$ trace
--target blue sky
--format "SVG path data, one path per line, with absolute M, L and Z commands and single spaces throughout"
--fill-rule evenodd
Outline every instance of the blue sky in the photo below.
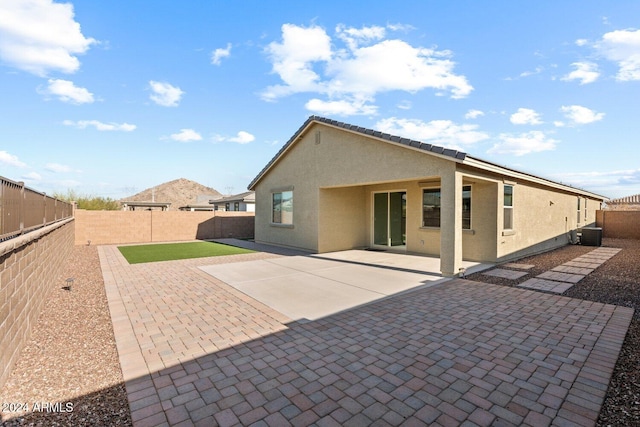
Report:
M 180 177 L 194 180 L 225 193 L 240 193 L 305 120 L 313 114 L 461 150 L 473 156 L 612 197 L 640 194 L 640 2 L 636 1 L 398 1 L 340 2 L 262 1 L 188 1 L 180 2 L 131 0 L 54 2 L 50 0 L 0 0 L 0 175 L 48 193 L 73 189 L 83 194 L 120 198 Z

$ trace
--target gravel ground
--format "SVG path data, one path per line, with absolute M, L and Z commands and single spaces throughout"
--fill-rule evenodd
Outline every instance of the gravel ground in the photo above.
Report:
M 2 426 L 32 425 L 37 426 L 130 426 L 132 422 L 120 367 L 96 246 L 76 246 L 57 281 L 60 285 L 52 290 L 45 307 L 32 331 L 32 337 L 22 353 L 7 382 L 0 393 L 0 402 L 27 405 L 30 412 L 25 414 L 2 412 Z M 42 407 L 44 403 L 61 403 L 63 409 L 73 411 L 52 413 L 33 411 L 35 403 Z M 70 291 L 64 289 L 68 277 L 73 277 L 74 281 Z
M 596 426 L 640 426 L 640 240 L 610 239 L 605 238 L 602 246 L 620 248 L 620 252 L 563 294 L 569 297 L 635 308 L 634 315 L 617 362 L 598 421 Z M 528 275 L 516 280 L 503 279 L 489 276 L 483 276 L 481 272 L 466 277 L 471 280 L 508 286 L 514 286 L 541 273 L 590 251 L 596 248 L 583 246 L 566 246 L 559 249 L 539 255 L 521 259 L 518 263 L 535 265 Z
M 76 246 L 59 280 L 60 288 L 54 289 L 47 305 L 40 317 L 31 340 L 24 350 L 6 385 L 0 393 L 0 402 L 27 403 L 31 407 L 37 402 L 73 403 L 73 412 L 59 413 L 32 412 L 25 414 L 2 414 L 3 426 L 11 427 L 20 425 L 73 426 L 107 425 L 128 426 L 132 424 L 113 334 L 96 248 L 92 246 Z M 603 246 L 622 248 L 620 252 L 564 294 L 571 297 L 631 307 L 636 310 L 613 375 L 597 425 L 602 426 L 621 426 L 640 425 L 640 241 L 616 239 L 604 239 Z M 593 247 L 567 246 L 556 250 L 517 261 L 535 265 L 526 276 L 516 281 L 487 276 L 477 272 L 466 279 L 508 286 L 513 286 L 594 249 Z M 68 276 L 76 278 L 71 291 L 62 289 Z

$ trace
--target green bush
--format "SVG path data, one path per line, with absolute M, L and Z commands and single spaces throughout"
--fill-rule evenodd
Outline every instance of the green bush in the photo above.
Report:
M 80 194 L 70 188 L 66 193 L 54 193 L 53 197 L 68 202 L 76 201 L 78 209 L 93 210 L 121 210 L 121 204 L 116 200 L 109 198 Z

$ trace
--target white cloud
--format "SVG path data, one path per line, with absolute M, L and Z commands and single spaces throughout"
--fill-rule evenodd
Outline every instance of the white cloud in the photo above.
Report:
M 59 79 L 49 79 L 47 88 L 40 93 L 47 95 L 53 95 L 58 97 L 61 101 L 76 104 L 94 103 L 94 95 L 85 88 L 78 87 L 71 81 Z
M 212 64 L 216 65 L 220 65 L 222 58 L 225 58 L 230 56 L 232 46 L 229 42 L 226 47 L 227 48 L 219 48 L 215 49 L 212 53 L 211 60 Z
M 571 64 L 575 69 L 575 70 L 562 77 L 561 80 L 568 81 L 579 80 L 581 85 L 591 83 L 597 80 L 600 75 L 597 64 L 590 62 L 576 62 Z
M 42 176 L 36 172 L 31 172 L 22 176 L 22 179 L 26 181 L 40 181 L 42 178 Z
M 525 108 L 519 108 L 517 112 L 512 114 L 510 118 L 511 123 L 519 125 L 535 125 L 542 124 L 539 113 L 534 110 Z
M 404 110 L 408 110 L 412 108 L 412 102 L 408 100 L 404 100 L 400 102 L 399 102 L 397 106 L 397 108 Z
M 18 167 L 22 168 L 27 166 L 24 162 L 20 161 L 18 157 L 9 153 L 5 151 L 0 151 L 0 163 L 10 166 Z
M 614 31 L 604 34 L 601 40 L 595 43 L 596 50 L 607 59 L 611 61 L 616 62 L 619 68 L 616 78 L 621 81 L 629 81 L 640 80 L 640 30 L 629 29 L 627 30 L 620 30 Z
M 583 188 L 591 188 L 596 189 L 601 188 L 610 191 L 612 188 L 621 189 L 625 195 L 623 188 L 630 186 L 637 186 L 640 182 L 640 169 L 621 169 L 623 170 L 603 171 L 577 172 L 560 173 L 556 174 L 551 178 Z
M 545 67 L 539 66 L 532 71 L 525 71 L 520 74 L 519 77 L 528 77 L 530 76 L 539 74 L 543 72 Z
M 136 126 L 131 124 L 125 123 L 120 124 L 116 123 L 105 123 L 95 120 L 84 120 L 78 121 L 64 120 L 63 123 L 66 126 L 70 126 L 75 127 L 79 129 L 84 129 L 91 126 L 100 131 L 124 131 L 129 132 L 135 130 Z
M 579 125 L 592 123 L 603 119 L 605 113 L 598 113 L 588 108 L 582 106 L 576 105 L 572 105 L 570 106 L 562 106 L 560 110 L 564 113 L 567 118 L 571 121 L 573 125 Z
M 320 77 L 313 69 L 313 63 L 321 61 L 329 62 L 332 58 L 331 39 L 322 28 L 318 27 L 305 28 L 285 23 L 282 27 L 282 43 L 273 42 L 268 45 L 266 50 L 272 62 L 274 73 L 278 74 L 285 84 L 268 87 L 263 94 L 263 100 L 274 100 L 279 97 L 298 92 L 313 91 L 320 91 L 319 83 Z
M 484 116 L 485 114 L 483 111 L 475 109 L 471 109 L 464 115 L 465 119 L 475 119 L 481 116 Z
M 158 82 L 153 80 L 148 82 L 153 93 L 150 95 L 150 99 L 159 105 L 167 107 L 174 107 L 178 105 L 184 92 L 180 88 L 165 82 Z
M 51 71 L 59 71 L 65 73 L 73 73 L 78 70 L 80 63 L 77 56 L 86 52 L 92 44 L 97 43 L 93 38 L 87 38 L 82 34 L 80 24 L 74 20 L 73 4 L 67 3 L 56 3 L 51 0 L 13 0 L 0 2 L 0 58 L 7 63 L 17 68 L 39 76 L 45 76 Z
M 52 172 L 57 173 L 63 173 L 70 172 L 71 168 L 68 166 L 56 163 L 48 163 L 45 165 L 45 169 Z
M 215 135 L 213 138 L 214 141 L 219 142 L 223 142 L 228 141 L 237 143 L 242 144 L 247 144 L 255 140 L 255 136 L 245 131 L 239 131 L 235 137 L 227 137 L 220 135 Z
M 577 39 L 575 42 L 576 45 L 579 46 L 584 46 L 588 44 L 588 40 L 586 39 Z
M 393 117 L 378 121 L 373 127 L 382 132 L 418 140 L 429 143 L 444 145 L 451 148 L 458 148 L 464 145 L 470 145 L 486 139 L 490 137 L 485 133 L 477 130 L 478 126 L 474 124 L 464 124 L 460 125 L 448 120 L 434 120 L 429 122 L 413 119 L 402 119 Z
M 336 38 L 332 40 L 325 30 L 317 26 L 303 27 L 285 23 L 282 27 L 282 42 L 271 42 L 266 49 L 274 71 L 284 83 L 267 87 L 261 95 L 264 100 L 271 101 L 291 94 L 309 92 L 325 95 L 330 99 L 323 101 L 313 99 L 311 105 L 331 110 L 336 108 L 348 114 L 349 109 L 355 114 L 363 114 L 360 106 L 371 104 L 378 93 L 398 90 L 414 93 L 427 88 L 435 89 L 438 95 L 449 94 L 453 98 L 465 98 L 473 89 L 465 77 L 453 72 L 455 64 L 451 59 L 451 51 L 414 47 L 399 39 L 385 39 L 388 27 L 365 27 L 357 29 L 340 25 L 336 28 Z M 334 48 L 335 43 L 344 42 L 345 48 Z
M 176 141 L 183 142 L 197 141 L 202 140 L 202 136 L 199 133 L 192 129 L 181 129 L 179 133 L 171 134 L 170 138 Z
M 515 134 L 503 133 L 499 135 L 500 142 L 496 143 L 493 147 L 488 150 L 488 153 L 495 154 L 507 154 L 520 156 L 532 153 L 553 150 L 555 149 L 557 141 L 548 137 L 542 131 L 532 131 L 517 135 Z
M 241 144 L 246 144 L 251 142 L 255 140 L 255 139 L 254 135 L 244 131 L 239 131 L 236 137 L 229 138 L 229 141 L 234 142 Z
M 305 108 L 308 110 L 321 115 L 338 115 L 342 116 L 361 115 L 374 115 L 377 111 L 377 107 L 373 105 L 367 104 L 361 101 L 340 100 L 336 101 L 325 101 L 315 98 L 310 100 L 305 104 Z
M 350 27 L 346 27 L 342 24 L 339 24 L 336 28 L 337 37 L 344 41 L 346 43 L 350 50 L 355 50 L 361 44 L 368 44 L 374 41 L 380 40 L 384 38 L 386 34 L 386 28 L 378 26 L 364 27 L 360 29 Z

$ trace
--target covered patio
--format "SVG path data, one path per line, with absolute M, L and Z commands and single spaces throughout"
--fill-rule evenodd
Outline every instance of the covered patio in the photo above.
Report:
M 206 266 L 200 267 L 201 270 L 221 280 L 240 291 L 295 320 L 314 320 L 397 294 L 423 287 L 429 287 L 447 280 L 439 271 L 440 259 L 435 257 L 378 250 L 348 250 L 318 254 L 295 255 L 286 257 Z M 265 245 L 234 239 L 219 239 L 218 242 L 254 250 L 265 249 Z M 493 265 L 464 261 L 461 272 L 469 274 L 489 268 Z

